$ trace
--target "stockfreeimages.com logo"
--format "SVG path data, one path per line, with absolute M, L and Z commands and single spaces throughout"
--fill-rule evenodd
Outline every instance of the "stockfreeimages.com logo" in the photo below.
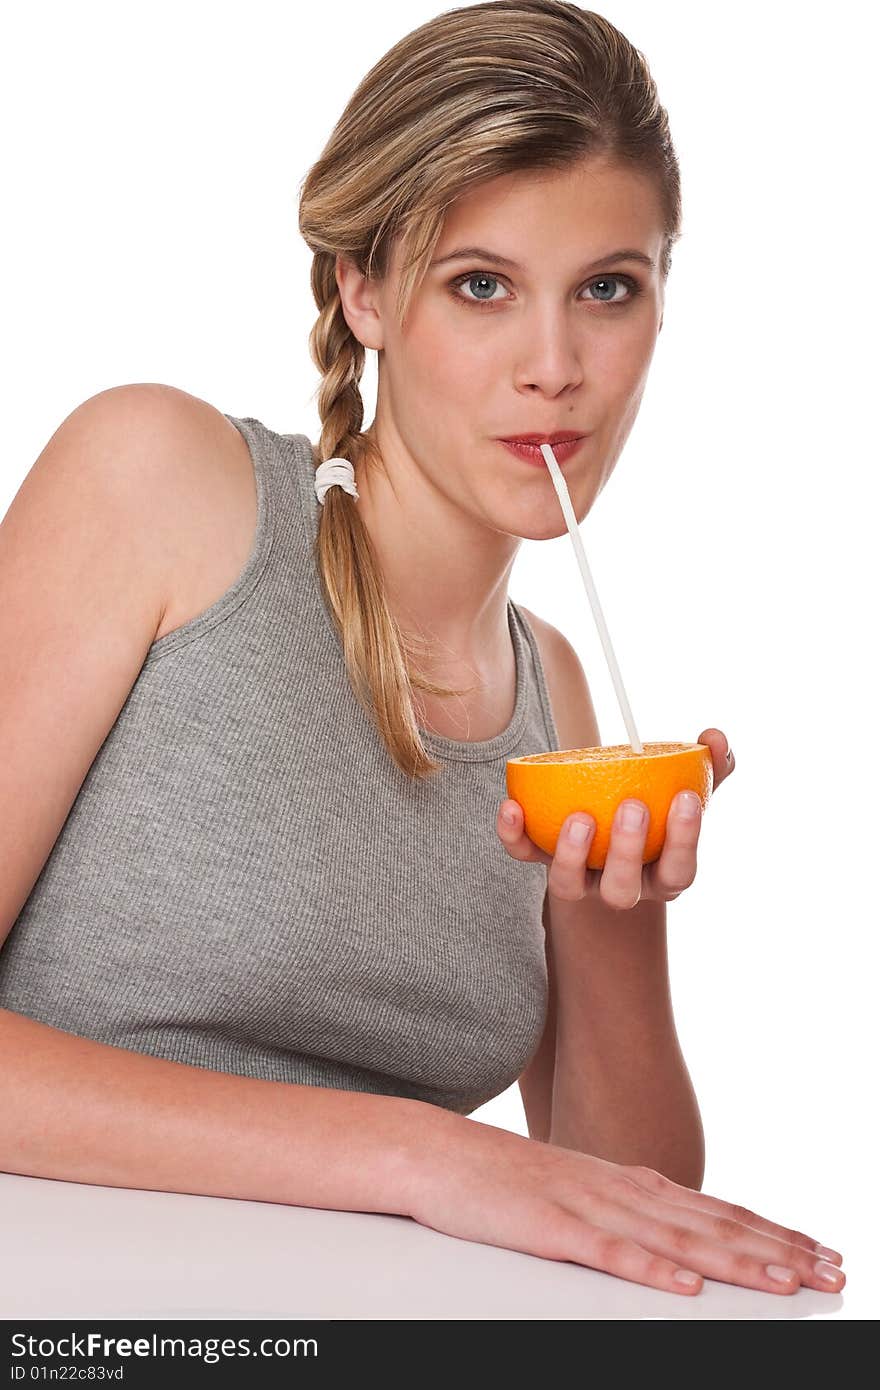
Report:
M 97 1332 L 91 1332 L 85 1335 L 70 1334 L 56 1339 L 15 1333 L 11 1335 L 12 1357 L 28 1357 L 42 1359 L 57 1357 L 69 1360 L 78 1357 L 107 1359 L 137 1357 L 199 1359 L 208 1364 L 217 1363 L 222 1357 L 260 1357 L 317 1356 L 317 1341 L 313 1338 L 288 1340 L 284 1338 L 263 1338 L 252 1348 L 250 1338 L 233 1339 L 206 1338 L 160 1338 L 154 1333 L 150 1337 L 130 1338 L 108 1338 Z M 11 1379 L 18 1379 L 25 1370 L 25 1366 L 13 1366 Z

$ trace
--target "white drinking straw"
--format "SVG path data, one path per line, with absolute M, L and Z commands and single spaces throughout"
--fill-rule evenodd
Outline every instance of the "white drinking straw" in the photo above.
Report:
M 636 753 L 643 754 L 644 750 L 639 738 L 630 706 L 622 681 L 609 634 L 589 568 L 567 486 L 557 460 L 549 444 L 541 444 L 540 448 L 551 475 L 570 536 L 604 650 L 606 660 L 632 747 Z

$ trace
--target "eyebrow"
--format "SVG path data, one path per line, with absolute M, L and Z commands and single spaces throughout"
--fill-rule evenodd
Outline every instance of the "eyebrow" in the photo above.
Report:
M 514 270 L 521 270 L 522 266 L 508 258 L 481 247 L 465 247 L 456 250 L 432 262 L 432 266 L 440 265 L 449 261 L 466 258 L 474 258 L 496 263 Z M 610 253 L 583 267 L 578 274 L 582 274 L 620 260 L 632 260 L 645 265 L 652 269 L 655 268 L 655 260 L 638 249 L 625 248 Z

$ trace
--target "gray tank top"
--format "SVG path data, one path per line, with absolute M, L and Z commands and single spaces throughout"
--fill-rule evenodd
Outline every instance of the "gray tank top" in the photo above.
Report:
M 256 476 L 258 516 L 251 552 L 237 580 L 209 609 L 153 643 L 128 697 L 89 769 L 55 844 L 0 953 L 0 1005 L 82 1037 L 200 1067 L 262 1079 L 404 1096 L 466 1114 L 514 1084 L 538 1046 L 546 1019 L 547 983 L 542 917 L 546 869 L 508 857 L 494 829 L 508 757 L 559 747 L 538 648 L 527 620 L 512 599 L 507 608 L 517 672 L 515 709 L 509 727 L 492 739 L 467 743 L 423 731 L 426 746 L 444 765 L 431 779 L 414 783 L 396 766 L 350 687 L 338 636 L 321 590 L 314 549 L 320 507 L 314 491 L 315 456 L 307 435 L 276 433 L 252 417 L 227 416 L 249 445 Z

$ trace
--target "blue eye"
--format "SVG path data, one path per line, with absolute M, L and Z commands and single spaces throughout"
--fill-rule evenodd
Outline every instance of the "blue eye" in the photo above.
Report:
M 588 289 L 597 286 L 607 286 L 609 282 L 613 285 L 624 285 L 631 291 L 626 299 L 601 299 L 597 302 L 613 305 L 628 303 L 639 293 L 641 288 L 637 282 L 630 277 L 619 275 L 604 275 L 590 282 Z
M 455 278 L 450 285 L 454 287 L 459 287 L 471 281 L 478 282 L 485 286 L 486 282 L 497 285 L 502 283 L 500 278 L 485 272 L 468 272 Z M 478 303 L 501 302 L 497 300 L 491 300 L 481 296 L 475 300 L 457 293 L 455 297 L 471 303 Z
M 489 272 L 471 271 L 458 276 L 449 283 L 449 290 L 456 302 L 479 306 L 492 306 L 506 301 L 492 297 L 492 286 L 504 286 L 504 278 Z M 593 278 L 586 288 L 624 285 L 630 292 L 625 298 L 614 298 L 614 288 L 610 298 L 591 299 L 593 303 L 601 304 L 613 308 L 622 307 L 632 302 L 641 291 L 641 286 L 632 277 L 619 274 L 607 274 Z M 461 293 L 461 287 L 475 281 L 481 286 L 481 290 L 488 290 L 488 294 L 478 293 L 473 297 Z

